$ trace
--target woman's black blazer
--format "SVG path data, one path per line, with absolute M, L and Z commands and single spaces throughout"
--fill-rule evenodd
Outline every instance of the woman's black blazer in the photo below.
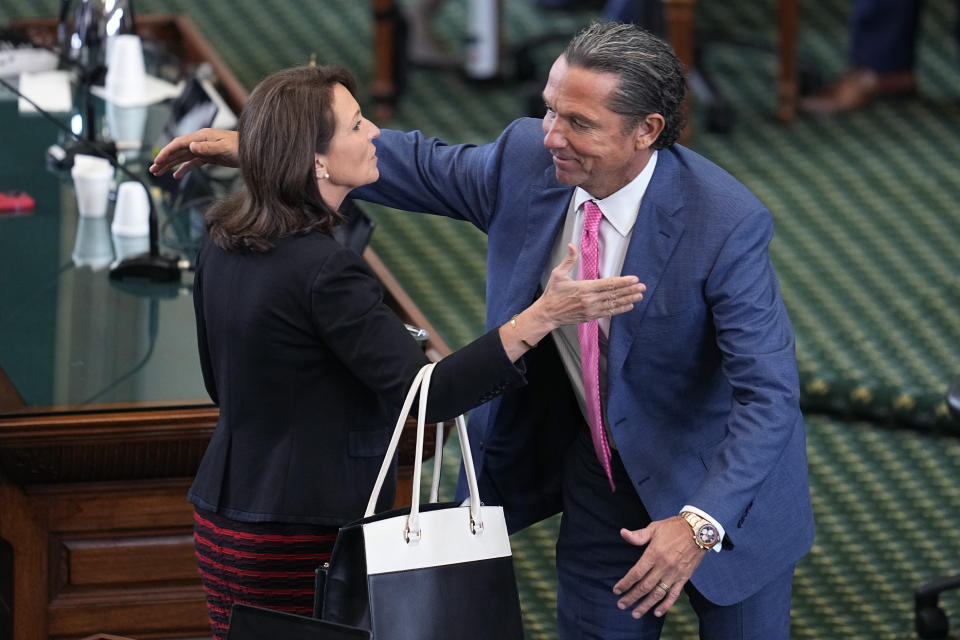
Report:
M 223 251 L 207 241 L 198 255 L 194 292 L 200 360 L 207 391 L 220 410 L 218 422 L 188 496 L 194 505 L 241 521 L 309 522 L 336 526 L 362 516 L 409 383 L 427 359 L 395 313 L 384 304 L 380 283 L 358 254 L 341 246 L 328 234 L 318 232 L 279 239 L 269 252 Z M 441 361 L 434 372 L 430 396 L 430 420 L 447 419 L 488 400 L 497 394 L 525 383 L 521 371 L 508 360 L 495 329 Z M 396 487 L 392 475 L 378 507 L 390 507 Z

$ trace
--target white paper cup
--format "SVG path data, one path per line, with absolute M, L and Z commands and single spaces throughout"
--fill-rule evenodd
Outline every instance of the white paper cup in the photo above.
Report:
M 146 76 L 141 39 L 132 33 L 113 36 L 105 80 L 105 92 L 108 101 L 114 101 L 123 105 L 136 104 L 142 100 L 146 87 Z
M 74 160 L 74 165 L 71 171 L 76 195 L 78 210 L 82 217 L 102 217 L 106 215 L 108 206 L 108 199 L 113 181 L 114 169 L 108 160 L 92 156 L 77 154 Z
M 72 255 L 72 260 L 77 267 L 89 267 L 95 271 L 107 267 L 113 260 L 113 251 L 108 223 L 104 217 L 97 218 L 81 217 L 78 222 L 74 248 Z
M 119 184 L 111 229 L 116 236 L 135 237 L 149 236 L 149 206 L 148 195 L 143 185 L 135 181 L 130 181 Z

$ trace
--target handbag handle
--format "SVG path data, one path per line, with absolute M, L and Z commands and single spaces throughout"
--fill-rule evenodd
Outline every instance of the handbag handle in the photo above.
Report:
M 420 539 L 421 533 L 419 524 L 420 482 L 422 463 L 422 447 L 430 381 L 436 363 L 429 363 L 421 368 L 414 378 L 403 404 L 382 465 L 365 511 L 364 518 L 372 516 L 397 446 L 414 398 L 419 390 L 420 398 L 418 410 L 416 447 L 412 486 L 411 507 L 404 533 L 405 539 L 409 542 L 415 542 Z M 457 430 L 466 477 L 469 489 L 470 523 L 471 531 L 475 534 L 481 532 L 483 527 L 480 511 L 481 502 L 464 418 L 460 414 L 456 419 Z M 433 485 L 430 498 L 434 500 L 439 480 L 439 475 L 435 469 Z M 441 464 L 440 445 L 435 460 L 436 467 Z M 442 430 L 438 427 L 438 441 L 442 440 Z

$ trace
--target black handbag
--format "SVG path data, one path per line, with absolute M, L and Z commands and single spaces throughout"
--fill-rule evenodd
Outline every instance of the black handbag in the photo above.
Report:
M 233 640 L 371 640 L 369 631 L 350 627 L 327 621 L 236 603 L 232 606 L 229 626 L 226 639 Z
M 315 614 L 322 619 L 370 630 L 374 640 L 448 640 L 452 638 L 515 640 L 523 639 L 523 626 L 508 535 L 502 507 L 481 505 L 463 415 L 455 419 L 471 498 L 464 503 L 435 503 L 439 484 L 440 451 L 436 457 L 430 503 L 421 507 L 419 497 L 427 392 L 435 364 L 428 364 L 416 375 L 402 409 L 364 518 L 341 528 L 327 569 L 319 571 Z M 372 515 L 408 413 L 419 388 L 420 397 L 411 507 Z

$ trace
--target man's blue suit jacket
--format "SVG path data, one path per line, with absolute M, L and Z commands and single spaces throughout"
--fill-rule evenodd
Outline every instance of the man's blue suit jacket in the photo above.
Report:
M 742 184 L 717 166 L 684 147 L 660 150 L 655 170 L 639 211 L 622 273 L 636 275 L 647 287 L 644 299 L 629 312 L 612 318 L 609 335 L 607 416 L 614 440 L 638 495 L 654 521 L 674 516 L 686 503 L 704 510 L 722 523 L 727 535 L 722 553 L 708 553 L 691 580 L 704 596 L 721 606 L 739 602 L 794 565 L 810 549 L 814 534 L 794 338 L 767 249 L 774 230 L 770 213 Z M 521 119 L 510 124 L 493 144 L 451 146 L 419 134 L 384 130 L 376 142 L 381 174 L 379 181 L 354 192 L 354 196 L 400 209 L 432 213 L 469 221 L 488 235 L 486 298 L 488 329 L 503 324 L 533 301 L 574 189 L 557 181 L 550 155 L 543 146 L 540 119 Z M 513 531 L 559 511 L 560 454 L 584 422 L 549 339 L 525 356 L 529 386 L 500 397 L 472 411 L 470 421 L 471 442 L 485 502 L 503 504 Z

